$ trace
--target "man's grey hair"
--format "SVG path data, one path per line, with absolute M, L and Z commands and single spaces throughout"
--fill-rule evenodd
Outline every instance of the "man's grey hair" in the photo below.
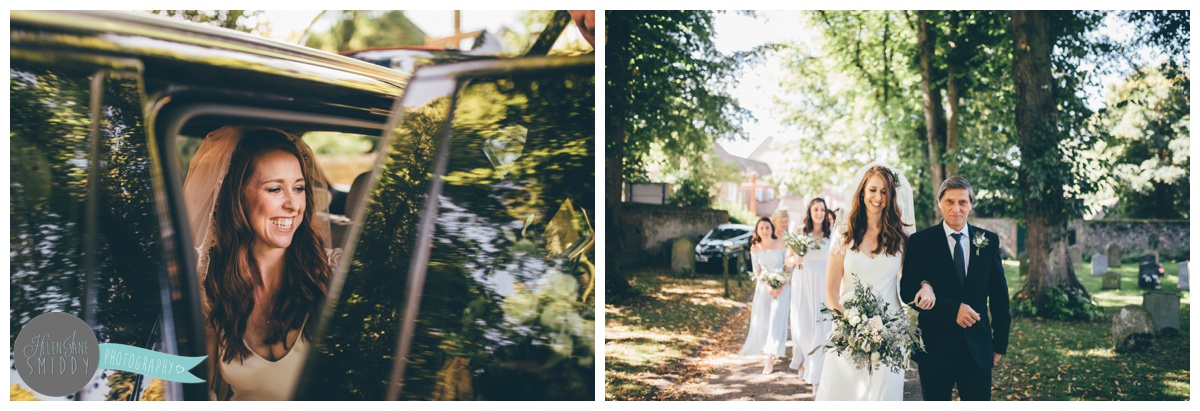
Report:
M 969 199 L 973 205 L 975 201 L 973 189 L 968 181 L 964 178 L 960 176 L 953 176 L 943 181 L 939 189 L 937 198 L 939 202 L 947 190 L 954 189 L 963 189 L 967 190 Z

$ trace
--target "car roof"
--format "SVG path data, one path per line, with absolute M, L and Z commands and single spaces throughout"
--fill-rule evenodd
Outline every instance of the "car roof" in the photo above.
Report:
M 463 51 L 424 46 L 403 46 L 401 47 L 383 47 L 349 51 L 338 53 L 343 56 L 393 69 L 399 69 L 406 64 L 396 64 L 400 62 L 413 62 L 407 65 L 414 69 L 423 66 L 458 62 L 480 60 L 498 59 L 493 56 L 474 55 Z
M 741 224 L 732 224 L 728 223 L 726 224 L 721 224 L 716 228 L 721 229 L 740 229 L 748 231 L 753 231 L 754 227 L 749 225 Z
M 247 33 L 144 13 L 109 11 L 12 11 L 10 15 L 10 52 L 14 54 L 25 48 L 35 52 L 50 47 L 68 48 L 105 53 L 117 57 L 143 57 L 230 69 L 257 71 L 316 82 L 334 84 L 376 93 L 394 95 L 401 94 L 411 75 L 324 51 L 283 42 Z

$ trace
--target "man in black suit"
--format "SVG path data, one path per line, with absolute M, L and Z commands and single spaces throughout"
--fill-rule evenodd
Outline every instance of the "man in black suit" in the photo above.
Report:
M 912 355 L 917 363 L 924 400 L 951 400 L 952 389 L 957 386 L 961 400 L 991 400 L 991 371 L 1007 349 L 1010 326 L 1009 297 L 996 234 L 965 224 L 974 201 L 974 192 L 966 178 L 955 176 L 943 182 L 938 193 L 938 205 L 944 218 L 942 223 L 912 234 L 907 241 L 901 284 L 901 295 L 919 310 L 918 325 L 922 332 L 926 351 Z

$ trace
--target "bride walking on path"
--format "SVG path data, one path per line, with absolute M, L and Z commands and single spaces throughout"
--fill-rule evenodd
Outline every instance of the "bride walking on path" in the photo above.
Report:
M 828 305 L 833 309 L 844 313 L 846 309 L 841 302 L 842 296 L 853 293 L 855 278 L 884 300 L 892 310 L 901 309 L 898 286 L 906 241 L 914 229 L 912 188 L 904 176 L 894 169 L 881 163 L 871 163 L 858 172 L 859 180 L 850 213 L 834 231 L 828 263 L 826 297 Z M 825 356 L 822 385 L 816 394 L 816 400 L 903 400 L 904 374 L 882 366 L 872 371 L 859 368 L 847 357 L 831 354 Z
M 784 356 L 786 351 L 790 295 L 790 278 L 777 288 L 772 288 L 762 276 L 770 271 L 788 272 L 790 268 L 785 263 L 785 248 L 783 240 L 775 234 L 775 227 L 771 220 L 764 217 L 757 222 L 754 236 L 751 241 L 751 255 L 752 267 L 757 283 L 752 304 L 750 326 L 741 354 L 745 356 L 766 355 L 762 374 L 771 374 L 776 356 Z
M 803 264 L 793 271 L 790 323 L 793 346 L 793 354 L 790 368 L 799 370 L 799 375 L 816 389 L 821 379 L 825 351 L 819 350 L 809 355 L 816 347 L 824 346 L 832 323 L 828 319 L 828 315 L 820 315 L 820 308 L 826 302 L 825 295 L 826 291 L 825 280 L 830 247 L 831 221 L 827 217 L 827 209 L 825 201 L 821 198 L 814 198 L 808 205 L 808 212 L 804 219 L 802 234 L 812 237 L 817 248 L 811 249 L 802 257 L 789 253 L 790 264 Z

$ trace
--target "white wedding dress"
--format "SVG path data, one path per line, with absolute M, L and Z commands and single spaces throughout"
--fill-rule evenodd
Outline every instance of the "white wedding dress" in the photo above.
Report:
M 786 354 L 786 346 L 788 327 L 788 316 L 791 297 L 790 284 L 785 284 L 779 297 L 773 298 L 769 293 L 771 288 L 760 280 L 756 285 L 752 306 L 750 326 L 741 354 L 745 356 L 764 355 L 782 356 Z M 759 273 L 763 269 L 771 269 L 782 270 L 784 266 L 785 249 L 751 252 L 752 266 L 755 273 Z
M 904 376 L 903 371 L 897 373 L 884 366 L 869 373 L 866 369 L 859 369 L 848 359 L 829 352 L 825 356 L 821 385 L 816 395 L 817 401 L 832 400 L 848 400 L 852 401 L 873 400 L 899 401 L 903 399 Z M 844 262 L 844 274 L 842 284 L 842 295 L 853 293 L 854 279 L 851 273 L 856 274 L 859 281 L 879 294 L 892 310 L 900 306 L 898 295 L 899 272 L 902 265 L 902 254 L 898 253 L 892 256 L 881 254 L 873 259 L 861 252 L 847 249 Z
M 800 376 L 810 384 L 819 384 L 822 376 L 824 350 L 818 350 L 811 355 L 807 354 L 816 348 L 825 345 L 832 325 L 828 315 L 820 314 L 820 309 L 825 303 L 825 280 L 830 247 L 829 238 L 823 238 L 818 244 L 821 248 L 807 251 L 800 268 L 793 270 L 792 285 L 792 300 L 790 318 L 791 335 L 793 343 L 793 354 L 790 368 L 797 369 L 801 366 L 805 367 Z

